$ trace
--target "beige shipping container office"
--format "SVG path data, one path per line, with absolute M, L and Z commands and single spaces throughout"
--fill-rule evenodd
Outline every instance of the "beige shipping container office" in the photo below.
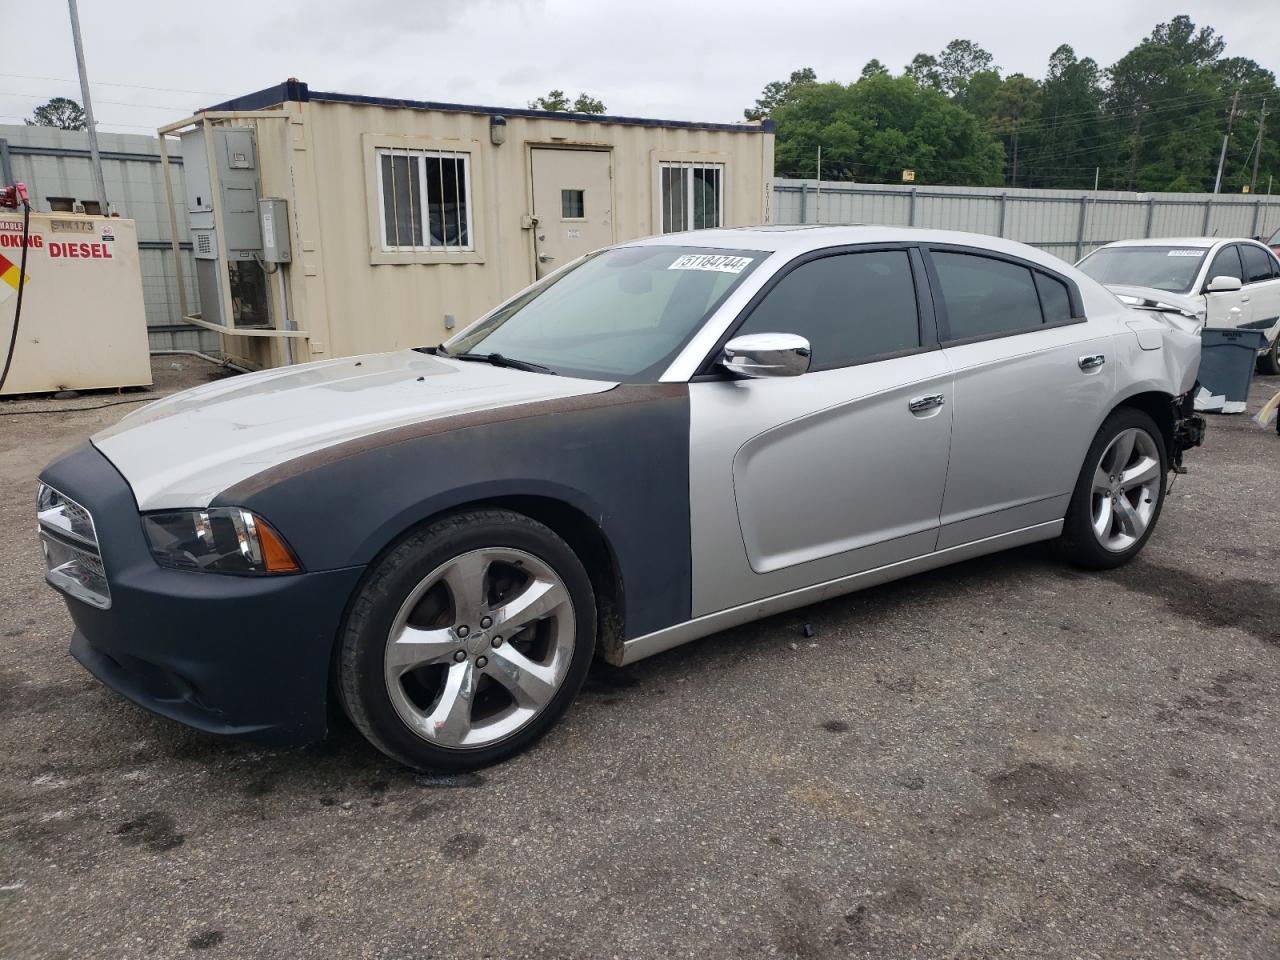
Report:
M 294 80 L 205 110 L 159 132 L 183 137 L 186 192 L 203 314 L 188 319 L 223 333 L 226 353 L 261 367 L 435 343 L 546 273 L 595 248 L 656 233 L 769 222 L 773 164 L 773 124 L 694 123 L 410 101 L 312 91 Z

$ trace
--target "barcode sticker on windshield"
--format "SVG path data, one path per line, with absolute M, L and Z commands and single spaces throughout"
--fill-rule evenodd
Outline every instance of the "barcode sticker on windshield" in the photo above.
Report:
M 1168 251 L 1167 256 L 1174 257 L 1198 257 L 1204 254 L 1204 250 L 1200 249 L 1173 249 Z
M 703 270 L 738 274 L 752 263 L 753 258 L 740 256 L 690 254 L 681 256 L 674 261 L 667 269 L 674 270 Z

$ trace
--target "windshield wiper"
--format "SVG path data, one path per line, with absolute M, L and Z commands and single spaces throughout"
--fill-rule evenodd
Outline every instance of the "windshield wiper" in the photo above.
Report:
M 535 372 L 556 375 L 555 371 L 544 365 L 505 356 L 499 353 L 494 352 L 490 353 L 476 353 L 444 354 L 453 359 L 486 362 L 494 366 L 520 370 L 530 372 Z

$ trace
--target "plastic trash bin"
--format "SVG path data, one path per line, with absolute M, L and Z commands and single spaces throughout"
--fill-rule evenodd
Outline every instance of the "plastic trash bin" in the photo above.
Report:
M 1266 343 L 1265 334 L 1259 330 L 1231 328 L 1206 328 L 1201 331 L 1201 358 L 1198 377 L 1200 387 L 1194 399 L 1194 410 L 1228 414 L 1244 412 L 1258 352 Z

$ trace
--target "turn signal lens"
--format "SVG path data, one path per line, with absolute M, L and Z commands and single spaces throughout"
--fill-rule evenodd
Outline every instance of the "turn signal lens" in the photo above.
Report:
M 272 528 L 263 521 L 258 520 L 256 525 L 262 551 L 263 563 L 268 571 L 274 573 L 285 573 L 298 572 L 301 568 L 287 547 Z
M 301 571 L 300 564 L 277 532 L 249 510 L 235 507 L 210 507 L 203 510 L 155 513 L 143 515 L 143 524 L 154 558 L 160 565 L 177 569 L 198 570 L 219 573 L 249 575 L 297 573 Z

